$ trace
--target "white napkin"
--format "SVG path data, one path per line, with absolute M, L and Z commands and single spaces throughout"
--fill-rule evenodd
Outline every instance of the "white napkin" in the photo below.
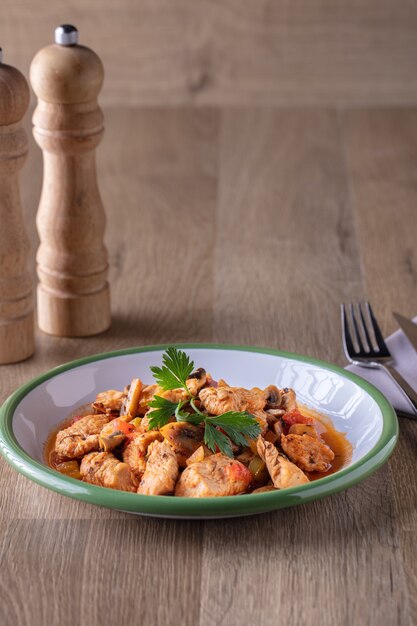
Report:
M 370 382 L 384 394 L 396 410 L 417 415 L 417 413 L 405 393 L 401 392 L 388 374 L 383 369 L 370 369 L 361 367 L 354 365 L 350 365 L 345 368 Z M 398 330 L 386 339 L 386 343 L 392 355 L 394 361 L 393 365 L 410 385 L 417 391 L 417 353 L 407 338 L 401 330 Z M 417 315 L 413 321 L 417 324 Z

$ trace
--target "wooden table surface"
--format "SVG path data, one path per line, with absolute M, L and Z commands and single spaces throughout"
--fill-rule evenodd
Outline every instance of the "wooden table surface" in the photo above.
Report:
M 88 339 L 60 339 L 38 333 L 36 355 L 26 362 L 0 368 L 1 400 L 28 379 L 65 361 L 102 351 L 162 342 L 222 342 L 275 347 L 345 364 L 340 339 L 339 303 L 349 299 L 370 298 L 387 334 L 396 329 L 390 313 L 394 309 L 408 316 L 417 314 L 417 109 L 247 108 L 114 108 L 105 109 L 107 133 L 98 154 L 99 181 L 108 216 L 107 239 L 111 265 L 113 326 L 106 334 Z M 0 531 L 1 553 L 0 608 L 2 626 L 106 626 L 110 624 L 163 626 L 262 625 L 411 625 L 417 621 L 416 511 L 417 499 L 416 462 L 417 422 L 401 420 L 399 443 L 389 463 L 363 483 L 324 500 L 255 517 L 214 521 L 176 521 L 136 517 L 71 500 L 37 486 L 0 461 Z M 29 160 L 22 174 L 22 195 L 34 252 L 36 248 L 35 217 L 41 182 L 41 154 L 32 141 Z

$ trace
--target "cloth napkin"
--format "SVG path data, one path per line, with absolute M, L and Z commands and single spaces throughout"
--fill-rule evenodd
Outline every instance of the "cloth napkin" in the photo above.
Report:
M 383 369 L 370 369 L 361 367 L 354 365 L 350 365 L 345 368 L 370 382 L 383 393 L 397 411 L 414 414 L 412 415 L 417 415 L 417 413 L 405 394 L 400 390 L 388 374 Z M 407 338 L 401 330 L 398 330 L 386 339 L 386 343 L 390 351 L 393 358 L 393 365 L 410 385 L 417 390 L 417 353 Z M 417 324 L 417 316 L 412 320 Z

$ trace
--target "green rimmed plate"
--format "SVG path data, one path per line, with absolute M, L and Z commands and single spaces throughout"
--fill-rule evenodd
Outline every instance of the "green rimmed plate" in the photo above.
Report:
M 90 503 L 136 514 L 180 518 L 212 518 L 256 514 L 310 501 L 341 491 L 363 480 L 385 463 L 395 447 L 398 435 L 398 422 L 393 408 L 379 391 L 361 378 L 336 366 L 295 354 L 264 348 L 200 344 L 176 345 L 185 350 L 198 366 L 204 367 L 216 378 L 225 378 L 231 385 L 264 387 L 270 384 L 295 388 L 300 401 L 330 416 L 337 430 L 345 432 L 353 447 L 352 459 L 348 465 L 332 475 L 299 487 L 279 491 L 228 497 L 194 499 L 133 494 L 94 486 L 64 476 L 47 467 L 43 459 L 44 444 L 50 431 L 77 407 L 93 400 L 98 392 L 112 388 L 123 388 L 134 376 L 151 383 L 150 366 L 160 364 L 165 346 L 150 346 L 101 354 L 67 363 L 39 376 L 21 387 L 8 398 L 0 410 L 0 448 L 7 461 L 18 471 L 35 482 L 61 494 Z

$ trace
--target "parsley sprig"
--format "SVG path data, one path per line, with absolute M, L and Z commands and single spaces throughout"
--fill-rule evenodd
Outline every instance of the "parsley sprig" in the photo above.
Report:
M 177 403 L 171 401 L 160 396 L 155 396 L 149 405 L 153 409 L 149 416 L 149 426 L 153 429 L 161 428 L 170 421 L 173 414 L 177 421 L 186 421 L 190 423 L 204 425 L 204 442 L 208 448 L 214 452 L 218 449 L 227 456 L 233 457 L 231 441 L 238 445 L 247 445 L 247 438 L 256 438 L 260 432 L 260 427 L 255 417 L 247 412 L 230 411 L 218 416 L 210 416 L 200 410 L 194 401 L 198 398 L 190 392 L 186 382 L 194 368 L 194 364 L 184 352 L 173 347 L 168 347 L 162 358 L 163 362 L 162 367 L 150 367 L 157 382 L 163 391 L 178 389 L 185 389 L 188 398 Z M 193 409 L 193 413 L 185 410 L 188 404 Z
M 163 355 L 163 367 L 154 366 L 150 368 L 158 384 L 164 391 L 183 388 L 189 393 L 186 382 L 193 370 L 194 364 L 184 352 L 173 347 L 169 347 Z

